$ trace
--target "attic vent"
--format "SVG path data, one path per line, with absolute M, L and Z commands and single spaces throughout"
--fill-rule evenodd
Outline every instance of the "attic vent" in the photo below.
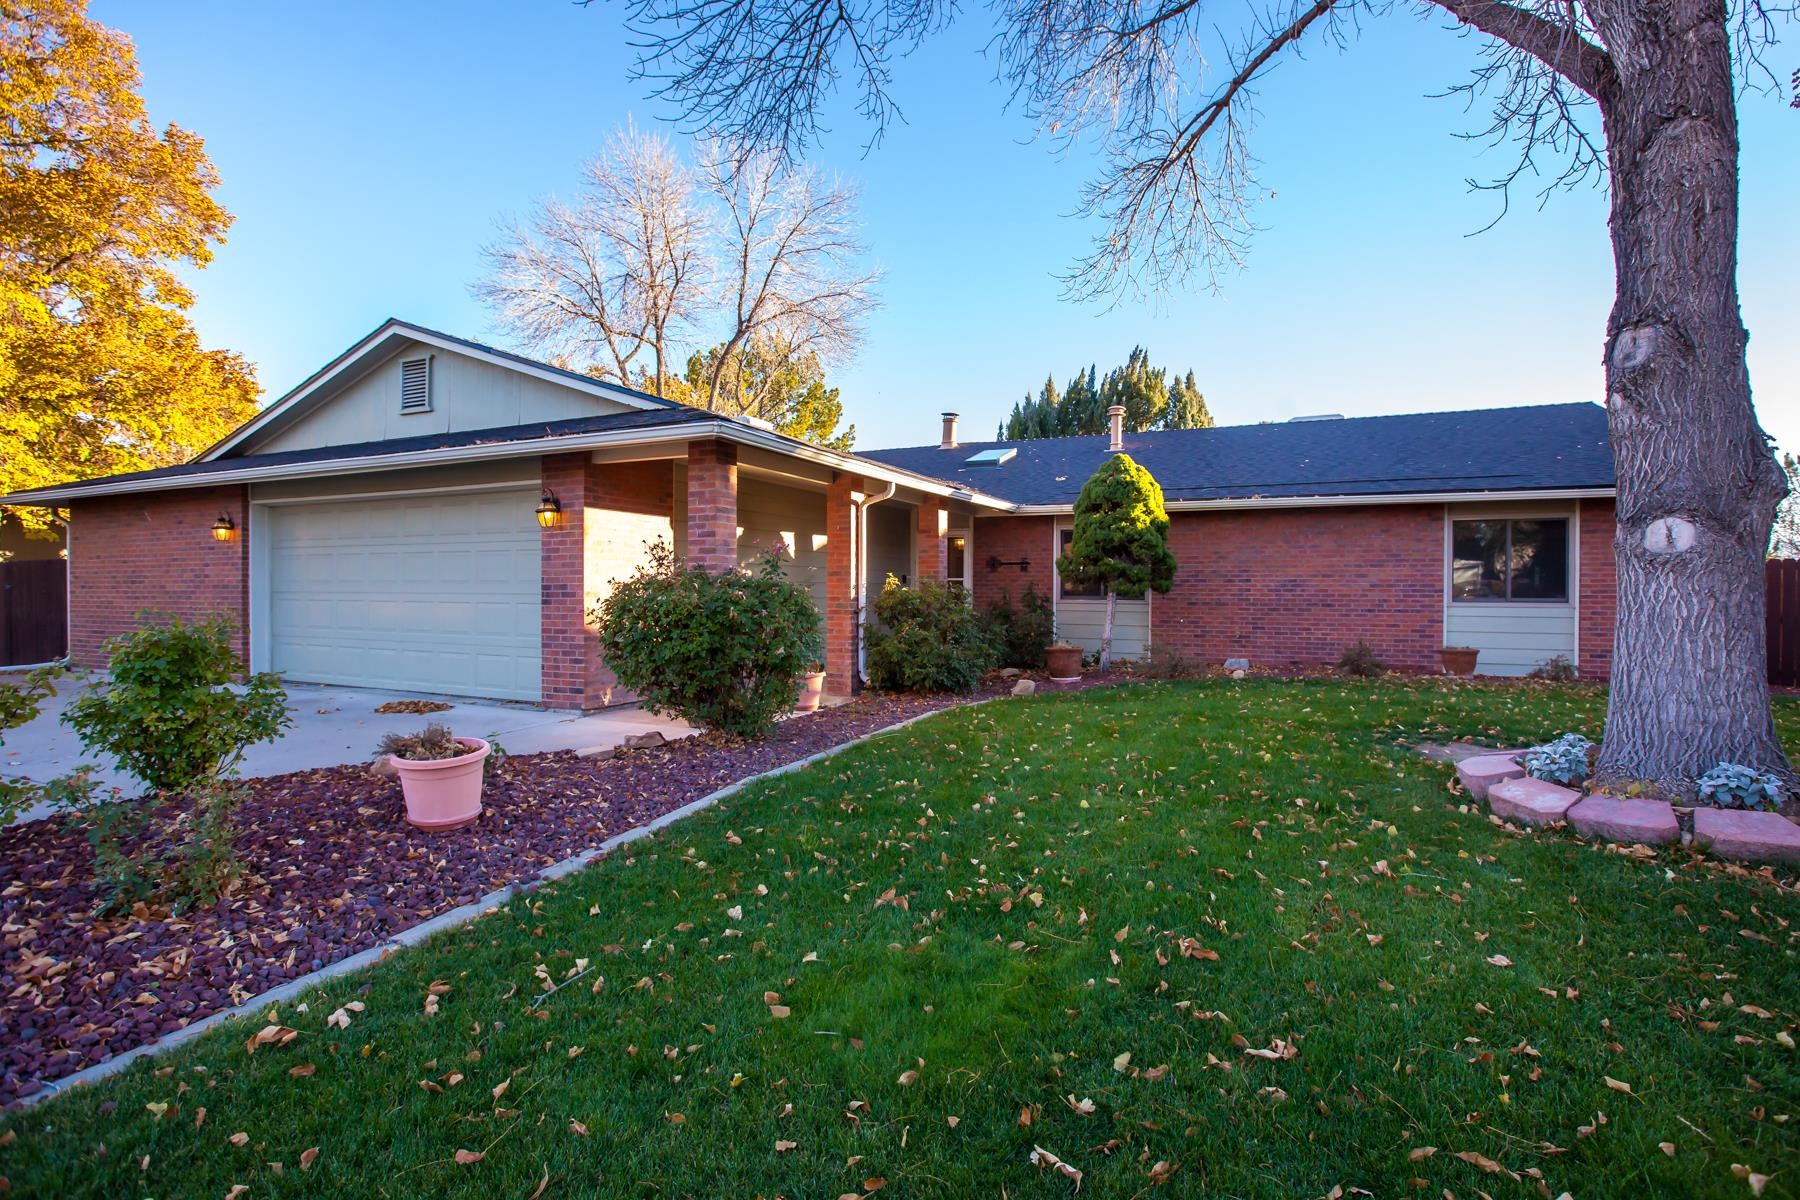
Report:
M 401 362 L 401 389 L 400 410 L 402 414 L 431 412 L 430 377 L 430 356 Z

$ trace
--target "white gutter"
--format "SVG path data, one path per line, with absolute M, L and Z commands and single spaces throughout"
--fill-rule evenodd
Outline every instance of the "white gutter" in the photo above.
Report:
M 1264 497 L 1166 501 L 1165 506 L 1169 512 L 1193 512 L 1259 509 L 1482 502 L 1611 498 L 1616 495 L 1616 487 L 1503 490 L 1452 492 L 1394 493 L 1367 495 L 1340 495 L 1305 497 Z M 1071 504 L 1032 504 L 1016 506 L 1011 512 L 1016 515 L 1069 515 L 1075 506 Z
M 889 482 L 884 493 L 878 496 L 866 496 L 858 508 L 858 532 L 855 555 L 857 571 L 856 580 L 857 611 L 854 626 L 857 639 L 857 665 L 859 676 L 866 673 L 867 576 L 868 510 L 876 504 L 893 498 L 897 490 L 897 484 Z
M 763 449 L 1000 512 L 1011 512 L 1015 506 L 998 498 L 851 455 L 797 443 L 788 438 L 721 418 L 649 429 L 631 429 L 477 444 L 417 451 L 365 455 L 303 463 L 225 469 L 180 476 L 111 481 L 104 479 L 25 491 L 0 497 L 0 504 L 20 506 L 62 505 L 70 500 L 155 491 L 181 490 L 233 483 L 320 478 L 390 469 L 482 461 L 593 449 L 621 445 L 649 445 L 717 438 Z

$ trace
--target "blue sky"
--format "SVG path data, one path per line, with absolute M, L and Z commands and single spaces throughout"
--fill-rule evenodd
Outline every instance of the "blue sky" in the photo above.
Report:
M 935 441 L 939 410 L 963 412 L 966 437 L 986 437 L 1024 391 L 1095 361 L 1104 370 L 1143 342 L 1158 363 L 1194 372 L 1218 422 L 1231 425 L 1329 411 L 1350 415 L 1601 399 L 1600 350 L 1613 284 L 1602 191 L 1555 196 L 1541 212 L 1528 193 L 1488 232 L 1498 201 L 1464 182 L 1503 169 L 1506 152 L 1457 138 L 1482 123 L 1455 101 L 1427 98 L 1466 77 L 1474 43 L 1400 10 L 1370 22 L 1344 52 L 1322 46 L 1282 65 L 1262 88 L 1253 145 L 1267 191 L 1249 261 L 1214 293 L 1201 288 L 1108 310 L 1063 301 L 1056 275 L 1082 251 L 1091 230 L 1070 216 L 1091 163 L 1082 151 L 1057 155 L 1006 102 L 982 49 L 990 27 L 980 9 L 900 67 L 895 91 L 908 119 L 865 157 L 866 130 L 844 104 L 814 161 L 860 184 L 867 244 L 885 274 L 881 308 L 856 359 L 833 373 L 864 448 Z M 629 116 L 645 125 L 671 116 L 627 78 L 631 59 L 618 6 L 559 1 L 280 5 L 94 0 L 92 15 L 135 38 L 152 116 L 203 135 L 237 222 L 213 265 L 196 277 L 196 321 L 207 344 L 239 350 L 256 364 L 268 397 L 277 396 L 391 314 L 465 336 L 500 339 L 469 290 L 498 217 L 524 212 L 546 192 L 572 193 L 579 165 Z M 1782 445 L 1800 449 L 1800 221 L 1800 114 L 1772 96 L 1743 99 L 1741 284 L 1759 418 Z M 1773 60 L 1783 78 L 1800 62 L 1795 38 Z

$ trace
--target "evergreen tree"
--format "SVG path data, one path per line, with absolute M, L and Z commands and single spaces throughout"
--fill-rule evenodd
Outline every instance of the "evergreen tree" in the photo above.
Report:
M 1168 403 L 1168 389 L 1165 369 L 1150 366 L 1147 350 L 1140 346 L 1133 349 L 1125 365 L 1109 373 L 1101 385 L 1100 398 L 1102 414 L 1114 404 L 1125 408 L 1124 427 L 1129 432 L 1142 432 L 1157 428 Z
M 1101 434 L 1107 430 L 1104 406 L 1100 403 L 1096 366 L 1090 365 L 1085 374 L 1078 371 L 1065 390 L 1055 436 L 1065 437 Z
M 1102 584 L 1107 589 L 1099 667 L 1103 672 L 1109 668 L 1117 598 L 1140 599 L 1150 589 L 1166 594 L 1172 587 L 1177 562 L 1166 544 L 1169 525 L 1162 489 L 1151 474 L 1124 453 L 1111 454 L 1083 486 L 1075 506 L 1072 538 L 1068 549 L 1056 562 L 1061 578 L 1082 584 Z
M 1170 383 L 1168 400 L 1161 428 L 1174 429 L 1209 428 L 1215 424 L 1203 396 L 1197 388 L 1194 374 L 1191 369 L 1183 379 L 1178 379 Z

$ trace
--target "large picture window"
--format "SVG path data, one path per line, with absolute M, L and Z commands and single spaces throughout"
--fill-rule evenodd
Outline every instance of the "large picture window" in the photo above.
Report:
M 1093 597 L 1101 597 L 1105 595 L 1103 585 L 1095 583 L 1091 584 L 1079 584 L 1061 579 L 1059 571 L 1060 595 L 1064 598 Z M 1073 536 L 1072 529 L 1061 529 L 1059 539 L 1059 550 L 1063 555 L 1068 552 Z
M 1497 601 L 1566 601 L 1569 596 L 1569 523 L 1567 519 L 1486 519 L 1453 521 L 1450 583 L 1452 600 L 1468 602 Z

